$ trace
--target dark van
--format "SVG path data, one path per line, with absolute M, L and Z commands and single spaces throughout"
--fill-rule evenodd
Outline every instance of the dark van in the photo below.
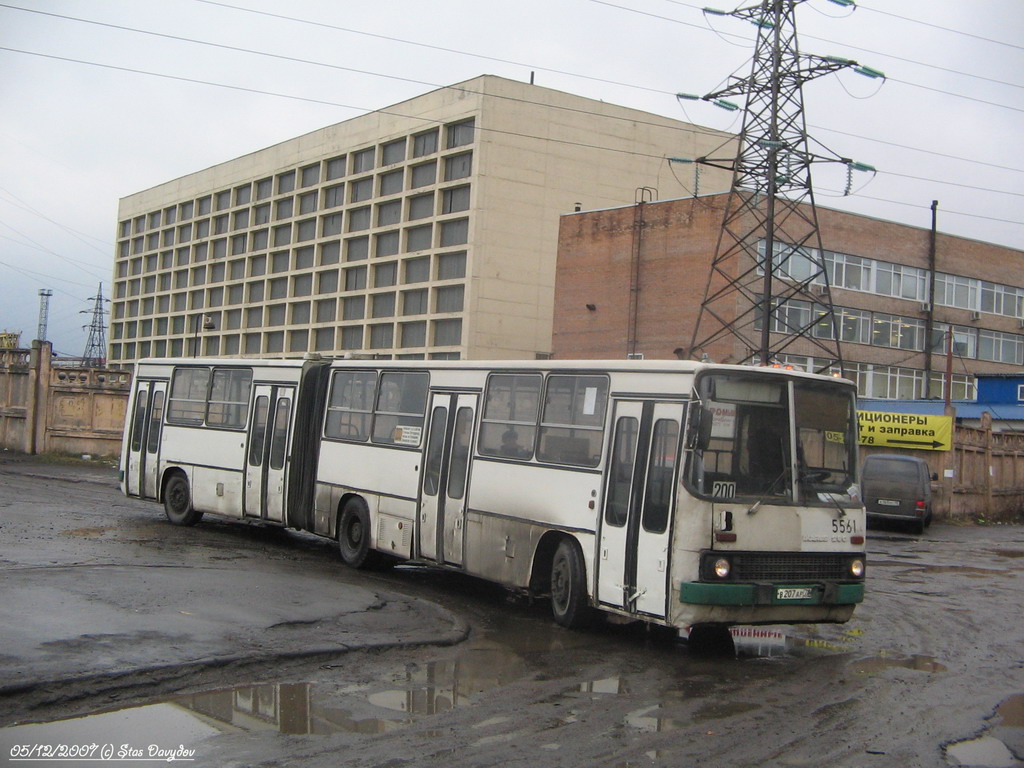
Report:
M 932 521 L 932 503 L 931 480 L 937 480 L 937 475 L 930 473 L 927 463 L 919 458 L 893 454 L 872 454 L 867 457 L 861 470 L 861 493 L 869 522 L 893 521 L 907 524 L 915 533 L 921 533 Z

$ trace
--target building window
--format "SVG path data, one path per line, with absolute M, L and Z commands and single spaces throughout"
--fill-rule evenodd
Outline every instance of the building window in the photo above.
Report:
M 428 293 L 426 289 L 409 290 L 403 293 L 403 300 L 402 315 L 418 315 L 427 313 L 428 299 Z
M 273 183 L 271 178 L 266 178 L 256 182 L 256 200 L 262 200 L 268 198 L 272 195 Z
M 394 255 L 399 252 L 400 240 L 400 234 L 396 231 L 381 234 L 376 236 L 375 256 L 379 258 Z
M 356 174 L 372 170 L 374 166 L 374 149 L 370 148 L 353 154 L 353 161 L 352 172 Z
M 437 152 L 438 146 L 438 130 L 435 129 L 430 131 L 419 134 L 414 137 L 413 150 L 413 157 L 418 158 Z
M 320 168 L 319 163 L 315 163 L 302 168 L 301 173 L 301 187 L 307 187 L 312 186 L 318 183 L 320 179 Z
M 345 287 L 346 291 L 351 291 L 362 290 L 366 288 L 367 280 L 366 267 L 357 267 L 345 270 Z
M 406 147 L 406 139 L 402 138 L 383 145 L 381 149 L 381 164 L 385 166 L 401 162 L 405 159 Z
M 445 158 L 444 181 L 450 181 L 458 179 L 467 178 L 471 175 L 472 167 L 472 153 L 469 152 L 452 156 Z
M 329 159 L 326 164 L 326 180 L 334 180 L 345 176 L 346 156 L 341 156 Z
M 347 297 L 342 300 L 342 320 L 359 320 L 364 318 L 365 314 L 365 297 L 361 295 L 357 296 Z
M 425 194 L 409 198 L 409 220 L 414 220 L 431 217 L 434 213 L 434 194 L 432 192 Z
M 458 212 L 468 210 L 470 206 L 470 186 L 466 185 L 447 189 L 443 191 L 442 210 L 442 214 Z
M 296 175 L 295 170 L 277 175 L 277 190 L 278 194 L 282 194 L 291 192 L 295 189 L 296 179 Z
M 435 161 L 412 167 L 411 180 L 411 188 L 415 189 L 434 184 L 436 180 L 436 175 L 437 163 Z
M 393 347 L 393 325 L 389 324 L 380 324 L 370 326 L 370 343 L 369 348 L 374 349 L 385 349 Z
M 344 203 L 344 184 L 339 184 L 324 189 L 324 208 L 331 208 L 339 206 Z
M 355 350 L 362 349 L 363 345 L 363 326 L 350 326 L 341 328 L 341 349 L 346 350 Z
M 450 149 L 470 144 L 474 141 L 475 125 L 474 118 L 447 126 L 447 135 L 446 148 Z
M 374 287 L 389 287 L 396 284 L 397 262 L 388 262 L 383 264 L 379 264 L 374 267 Z M 393 301 L 392 303 L 392 311 L 393 309 Z
M 348 212 L 349 219 L 348 232 L 362 231 L 371 227 L 371 209 L 369 205 L 361 208 L 353 209 Z
M 372 297 L 372 303 L 371 314 L 373 318 L 380 318 L 393 317 L 395 313 L 395 293 L 387 293 L 385 294 L 377 294 Z
M 361 179 L 349 183 L 350 193 L 350 201 L 354 203 L 365 201 L 373 197 L 373 177 Z
M 454 346 L 461 344 L 462 326 L 462 319 L 434 320 L 434 344 L 437 346 Z
M 345 241 L 346 247 L 346 261 L 349 262 L 367 259 L 369 254 L 369 237 L 365 237 L 351 238 Z
M 464 303 L 464 285 L 453 285 L 451 286 L 446 286 L 435 289 L 436 301 L 436 312 L 443 313 L 462 312 Z
M 402 204 L 400 200 L 397 200 L 382 204 L 377 207 L 377 226 L 388 226 L 399 223 L 401 219 L 401 206 Z
M 438 256 L 438 273 L 437 278 L 440 280 L 464 278 L 466 273 L 466 253 L 464 252 L 442 254 Z
M 405 284 L 421 282 L 427 282 L 430 278 L 430 257 L 420 257 L 422 258 L 410 259 L 405 262 L 405 279 Z
M 379 194 L 382 196 L 392 195 L 402 191 L 404 186 L 404 170 L 397 170 L 380 176 L 379 187 Z
M 465 244 L 468 240 L 468 219 L 460 219 L 453 221 L 447 221 L 441 224 L 440 241 L 440 245 L 443 247 Z
M 406 251 L 409 252 L 427 249 L 432 246 L 432 225 L 427 225 L 411 228 L 407 230 L 407 240 Z

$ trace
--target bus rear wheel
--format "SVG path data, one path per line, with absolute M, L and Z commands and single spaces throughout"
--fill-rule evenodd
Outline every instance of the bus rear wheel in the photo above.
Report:
M 192 526 L 199 522 L 204 513 L 197 511 L 193 508 L 188 480 L 183 474 L 175 473 L 168 480 L 164 490 L 163 499 L 166 518 L 173 524 L 180 526 Z
M 570 628 L 580 628 L 591 624 L 593 612 L 587 601 L 586 578 L 584 561 L 579 547 L 571 540 L 563 539 L 558 545 L 552 561 L 551 576 L 551 608 L 554 619 L 558 624 Z
M 338 524 L 337 537 L 341 559 L 348 566 L 357 569 L 371 568 L 377 561 L 377 553 L 370 548 L 370 523 L 368 510 L 365 501 L 360 498 L 352 498 L 344 504 Z

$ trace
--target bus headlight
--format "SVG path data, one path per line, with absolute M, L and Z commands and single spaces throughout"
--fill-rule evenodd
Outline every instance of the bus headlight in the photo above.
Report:
M 855 558 L 849 562 L 849 571 L 852 576 L 859 579 L 863 577 L 865 572 L 865 565 L 863 560 L 859 558 Z
M 718 578 L 724 579 L 728 577 L 730 572 L 730 561 L 725 558 L 719 558 L 714 562 L 713 571 Z

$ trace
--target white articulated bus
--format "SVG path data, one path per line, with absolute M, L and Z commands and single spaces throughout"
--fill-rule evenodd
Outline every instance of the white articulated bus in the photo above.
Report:
M 555 620 L 576 627 L 599 610 L 678 628 L 846 621 L 864 594 L 865 516 L 856 491 L 857 441 L 854 386 L 846 380 L 771 368 L 668 361 L 455 362 L 344 360 L 147 359 L 137 363 L 120 468 L 126 495 L 161 501 L 172 524 L 193 525 L 205 512 L 285 526 L 336 539 L 343 562 L 356 568 L 403 560 L 453 569 L 550 598 Z

